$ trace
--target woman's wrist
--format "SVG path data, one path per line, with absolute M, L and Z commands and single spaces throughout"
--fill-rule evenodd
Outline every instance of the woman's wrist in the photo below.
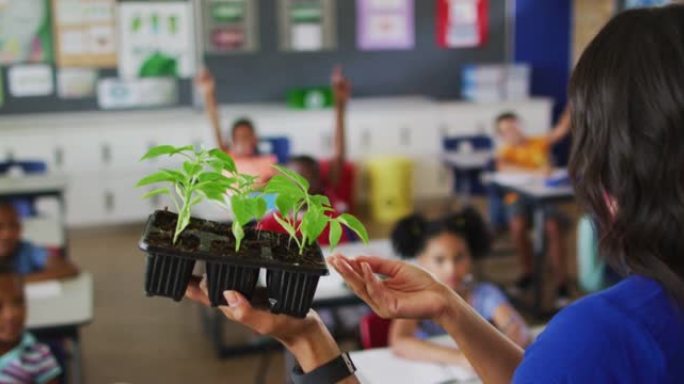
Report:
M 438 324 L 443 328 L 445 328 L 447 324 L 453 324 L 457 323 L 464 301 L 457 293 L 445 286 L 442 285 L 440 294 L 444 299 L 443 306 L 433 319 L 434 322 Z
M 306 331 L 292 338 L 284 338 L 279 341 L 292 353 L 305 374 L 336 358 L 341 354 L 341 350 L 327 329 L 321 321 L 317 319 L 307 327 Z

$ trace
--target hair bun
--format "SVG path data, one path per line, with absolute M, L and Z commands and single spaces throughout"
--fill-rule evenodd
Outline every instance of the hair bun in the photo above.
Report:
M 427 222 L 421 215 L 413 214 L 402 219 L 396 224 L 391 234 L 391 239 L 394 251 L 404 258 L 411 258 L 416 256 L 422 249 L 424 245 Z

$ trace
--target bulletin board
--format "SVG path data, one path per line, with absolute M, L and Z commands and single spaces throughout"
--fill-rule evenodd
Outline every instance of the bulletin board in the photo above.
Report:
M 460 90 L 461 67 L 466 64 L 503 62 L 506 57 L 505 1 L 489 1 L 488 17 L 490 28 L 486 44 L 478 48 L 446 49 L 437 46 L 435 22 L 436 0 L 415 0 L 415 43 L 413 49 L 399 50 L 363 51 L 357 45 L 356 0 L 329 0 L 334 18 L 335 48 L 318 51 L 293 52 L 282 49 L 279 30 L 280 0 L 255 0 L 258 17 L 256 24 L 258 44 L 252 51 L 236 54 L 205 52 L 204 61 L 216 78 L 218 99 L 221 103 L 242 102 L 282 102 L 284 106 L 286 92 L 295 87 L 317 86 L 327 84 L 333 67 L 339 63 L 353 83 L 353 97 L 373 97 L 405 95 L 422 95 L 439 98 L 458 98 Z M 7 98 L 7 67 L 2 67 L 0 85 L 5 96 L 0 115 L 43 112 L 99 110 L 96 98 L 62 99 L 55 95 L 26 98 Z M 178 84 L 178 105 L 192 105 L 192 79 L 179 79 Z M 116 68 L 98 69 L 99 77 L 116 77 Z

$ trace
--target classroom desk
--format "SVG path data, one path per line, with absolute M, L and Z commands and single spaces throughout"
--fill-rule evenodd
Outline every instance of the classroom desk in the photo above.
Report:
M 27 284 L 27 329 L 36 334 L 51 337 L 65 337 L 70 339 L 73 343 L 72 359 L 73 365 L 73 383 L 80 383 L 81 365 L 81 355 L 79 333 L 79 328 L 93 321 L 94 301 L 94 292 L 92 275 L 86 272 L 81 272 L 77 277 L 67 280 Z
M 479 172 L 484 171 L 494 157 L 494 151 L 490 150 L 477 150 L 468 152 L 446 152 L 441 157 L 443 164 L 452 169 L 456 175 L 456 178 L 463 178 L 463 182 L 456 192 L 463 198 L 465 204 L 467 204 L 472 192 L 474 182 L 473 178 L 479 176 Z
M 545 223 L 546 219 L 546 213 L 544 207 L 549 204 L 565 202 L 574 200 L 574 191 L 571 185 L 565 184 L 557 186 L 546 185 L 546 178 L 538 174 L 526 173 L 517 173 L 497 172 L 484 175 L 484 181 L 495 185 L 504 191 L 516 193 L 530 200 L 534 206 L 533 221 L 534 240 L 533 245 L 533 258 L 535 279 L 533 310 L 537 315 L 542 314 L 541 304 L 542 300 L 544 257 L 546 249 Z M 553 173 L 567 172 L 563 170 L 558 170 Z
M 444 364 L 421 362 L 413 361 L 396 356 L 389 348 L 378 348 L 360 351 L 352 352 L 349 355 L 357 368 L 357 376 L 362 384 L 378 384 L 382 383 L 405 384 L 421 383 L 432 384 L 461 383 L 480 383 L 480 380 L 472 368 L 465 366 L 451 366 Z M 447 334 L 429 339 L 433 343 L 446 346 L 456 347 L 456 343 Z M 544 329 L 545 325 L 531 328 L 532 337 L 536 338 Z

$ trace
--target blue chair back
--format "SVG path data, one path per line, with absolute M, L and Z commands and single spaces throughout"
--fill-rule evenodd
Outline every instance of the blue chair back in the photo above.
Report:
M 480 134 L 479 135 L 457 136 L 449 137 L 445 135 L 442 139 L 442 147 L 445 152 L 456 151 L 463 145 L 467 143 L 474 150 L 494 150 L 494 142 L 488 135 Z M 484 195 L 487 189 L 482 184 L 480 180 L 480 176 L 483 170 L 490 170 L 491 164 L 484 169 L 480 170 L 470 170 L 462 172 L 454 169 L 455 182 L 453 187 L 454 193 L 462 193 L 467 188 L 467 193 L 475 195 Z
M 287 163 L 290 157 L 290 143 L 289 138 L 282 136 L 273 137 L 269 137 L 261 138 L 259 144 L 259 148 L 261 153 L 271 154 L 275 155 L 279 164 Z

